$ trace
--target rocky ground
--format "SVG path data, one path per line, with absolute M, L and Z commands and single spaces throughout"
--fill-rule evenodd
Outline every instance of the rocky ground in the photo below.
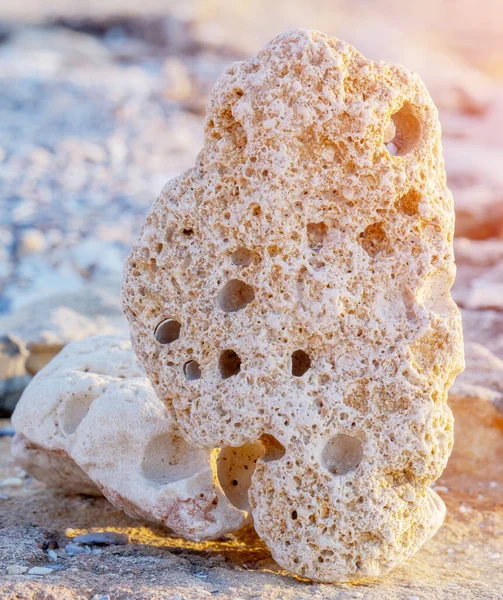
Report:
M 275 564 L 263 543 L 251 532 L 206 543 L 188 542 L 159 529 L 130 519 L 101 498 L 59 496 L 23 474 L 13 463 L 9 451 L 10 437 L 0 438 L 0 594 L 4 600 L 92 600 L 109 596 L 110 600 L 196 600 L 213 597 L 224 600 L 345 600 L 355 598 L 370 600 L 497 600 L 501 598 L 503 546 L 503 469 L 501 459 L 503 448 L 503 417 L 492 408 L 486 412 L 470 398 L 458 397 L 452 402 L 460 428 L 457 445 L 447 469 L 435 486 L 448 508 L 446 521 L 438 534 L 412 559 L 383 579 L 369 580 L 356 584 L 315 584 L 289 575 Z M 97 530 L 127 533 L 131 542 L 125 545 L 100 547 L 89 544 L 83 553 L 71 556 L 60 551 L 77 535 Z M 34 567 L 50 569 L 45 575 L 29 574 Z M 9 574 L 20 567 L 26 571 L 22 574 Z M 480 442 L 478 452 L 471 452 L 475 442 Z
M 449 1 L 417 3 L 386 0 L 331 3 L 315 0 L 306 7 L 267 2 L 235 3 L 202 0 L 134 3 L 123 0 L 81 3 L 70 1 L 48 3 L 32 0 L 0 7 L 0 221 L 0 416 L 7 416 L 32 375 L 69 341 L 94 333 L 122 331 L 126 328 L 118 302 L 122 263 L 150 205 L 168 178 L 191 166 L 201 143 L 205 101 L 214 80 L 230 63 L 256 51 L 269 37 L 290 26 L 316 26 L 356 44 L 367 56 L 404 63 L 422 74 L 440 111 L 449 184 L 455 196 L 457 223 L 455 246 L 459 274 L 452 294 L 462 309 L 467 347 L 467 368 L 450 395 L 458 426 L 454 455 L 437 488 L 449 508 L 445 526 L 417 556 L 384 580 L 353 585 L 318 585 L 298 580 L 279 570 L 261 542 L 253 535 L 196 545 L 131 520 L 101 499 L 57 497 L 17 470 L 9 456 L 8 421 L 1 422 L 0 437 L 0 598 L 53 599 L 107 597 L 112 599 L 195 598 L 249 599 L 354 598 L 401 600 L 501 598 L 503 546 L 503 446 L 503 74 L 502 11 L 498 0 L 484 2 L 473 15 L 473 2 L 459 1 L 454 11 Z M 64 547 L 74 534 L 98 528 L 130 533 L 129 545 L 97 548 L 53 561 L 47 551 Z M 17 567 L 50 567 L 46 575 L 8 574 Z

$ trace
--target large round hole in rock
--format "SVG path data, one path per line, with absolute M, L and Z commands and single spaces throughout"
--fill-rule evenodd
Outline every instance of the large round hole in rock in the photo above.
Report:
M 224 380 L 230 377 L 239 373 L 241 366 L 241 360 L 237 353 L 233 350 L 228 349 L 222 352 L 219 358 L 219 370 L 221 375 Z
M 92 404 L 96 397 L 90 393 L 80 393 L 76 392 L 71 394 L 64 404 L 59 417 L 62 431 L 66 434 L 69 435 L 73 434 L 86 416 Z
M 392 115 L 392 120 L 386 131 L 384 140 L 387 148 L 390 154 L 398 156 L 403 156 L 413 151 L 418 145 L 421 139 L 421 124 L 412 105 L 405 103 L 401 109 Z
M 151 482 L 161 485 L 168 484 L 191 477 L 206 468 L 210 468 L 206 450 L 198 449 L 190 445 L 178 436 L 166 433 L 154 437 L 147 445 L 144 451 L 141 467 L 144 477 Z
M 338 434 L 330 439 L 325 446 L 321 454 L 322 465 L 331 473 L 335 475 L 343 475 L 355 470 L 363 459 L 363 449 L 361 441 L 354 437 L 344 434 Z
M 234 312 L 244 308 L 247 305 L 254 300 L 255 296 L 253 288 L 239 279 L 232 279 L 221 289 L 218 299 L 220 308 L 225 312 Z
M 161 344 L 167 344 L 171 343 L 179 338 L 181 328 L 181 324 L 177 321 L 172 319 L 167 319 L 158 324 L 155 330 L 154 334 L 157 341 Z
M 217 459 L 217 476 L 220 484 L 229 501 L 240 510 L 250 511 L 248 493 L 251 483 L 251 479 L 256 466 L 257 460 L 261 459 L 267 462 L 281 458 L 285 452 L 284 447 L 272 436 L 265 434 L 255 442 L 250 442 L 238 447 L 224 447 L 220 449 Z
M 252 263 L 253 259 L 253 255 L 251 251 L 245 247 L 242 246 L 235 249 L 231 255 L 231 260 L 234 265 L 243 267 L 248 266 Z
M 292 363 L 291 370 L 293 376 L 299 377 L 303 376 L 309 369 L 311 365 L 311 360 L 309 356 L 305 351 L 301 350 L 297 350 L 292 353 L 291 358 Z
M 192 360 L 185 363 L 184 368 L 184 373 L 187 380 L 191 381 L 200 379 L 201 375 L 201 371 L 200 366 L 197 361 Z

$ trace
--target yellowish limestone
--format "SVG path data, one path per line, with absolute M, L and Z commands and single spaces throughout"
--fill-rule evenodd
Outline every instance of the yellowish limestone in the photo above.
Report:
M 222 486 L 236 506 L 250 505 L 256 529 L 280 564 L 294 573 L 320 581 L 344 581 L 383 574 L 413 554 L 441 526 L 444 504 L 429 487 L 444 468 L 452 446 L 452 414 L 446 404 L 447 390 L 463 367 L 461 319 L 449 292 L 454 276 L 452 241 L 454 221 L 452 198 L 446 186 L 437 112 L 420 78 L 403 67 L 367 60 L 350 45 L 316 31 L 291 30 L 275 38 L 255 58 L 234 64 L 218 79 L 208 104 L 204 145 L 193 168 L 168 183 L 151 211 L 125 267 L 122 302 L 131 327 L 134 347 L 157 393 L 175 419 L 185 440 L 200 448 L 221 448 L 219 456 L 234 464 L 215 468 Z

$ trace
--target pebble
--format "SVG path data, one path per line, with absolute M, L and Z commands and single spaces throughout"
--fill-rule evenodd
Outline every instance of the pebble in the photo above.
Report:
M 5 428 L 0 428 L 0 437 L 11 437 L 15 435 L 15 432 L 13 428 L 11 427 L 3 427 Z
M 21 487 L 23 484 L 23 480 L 19 477 L 10 477 L 0 481 L 0 488 L 7 487 Z
M 127 545 L 129 542 L 129 538 L 128 534 L 117 533 L 113 532 L 96 532 L 77 536 L 73 540 L 74 543 L 78 544 L 101 545 Z
M 48 550 L 47 554 L 48 554 L 49 561 L 53 562 L 57 562 L 58 560 L 58 556 L 54 550 Z
M 110 596 L 108 595 L 102 596 L 98 594 L 97 594 L 93 596 L 92 600 L 110 600 Z
M 52 568 L 44 567 L 33 567 L 28 571 L 28 575 L 48 575 L 48 574 L 52 573 L 53 569 Z
M 28 567 L 27 567 L 20 565 L 11 565 L 7 567 L 7 573 L 10 575 L 20 575 L 25 573 L 28 571 Z
M 86 552 L 85 548 L 81 546 L 76 543 L 70 543 L 65 546 L 65 551 L 67 555 L 72 555 L 81 554 Z

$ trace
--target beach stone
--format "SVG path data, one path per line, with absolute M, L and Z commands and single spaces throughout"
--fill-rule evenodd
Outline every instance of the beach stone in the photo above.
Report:
M 28 354 L 25 359 L 26 371 L 33 376 L 41 369 L 70 342 L 93 335 L 125 333 L 127 328 L 117 296 L 110 291 L 94 286 L 89 286 L 84 290 L 75 293 L 55 294 L 31 304 L 23 306 L 14 313 L 0 318 L 0 333 L 13 337 L 24 345 Z
M 184 438 L 198 448 L 219 449 L 216 470 L 222 488 L 236 507 L 252 511 L 255 529 L 280 565 L 299 575 L 318 581 L 345 581 L 383 574 L 415 553 L 439 528 L 446 508 L 430 487 L 445 467 L 452 445 L 452 414 L 446 403 L 448 389 L 463 366 L 461 319 L 449 292 L 454 278 L 453 245 L 454 216 L 452 197 L 446 186 L 437 112 L 420 78 L 403 67 L 367 60 L 350 45 L 316 31 L 292 30 L 277 37 L 252 59 L 234 64 L 218 79 L 207 106 L 204 145 L 193 168 L 168 183 L 150 212 L 125 267 L 122 300 L 130 325 L 134 347 L 157 393 L 175 419 Z
M 240 528 L 246 521 L 247 513 L 238 509 L 228 501 L 220 486 L 214 482 L 211 451 L 192 447 L 182 439 L 165 405 L 159 401 L 134 354 L 129 339 L 119 336 L 94 336 L 70 343 L 45 367 L 35 376 L 26 389 L 12 417 L 12 422 L 16 432 L 12 446 L 13 456 L 26 472 L 50 486 L 71 493 L 102 494 L 113 504 L 131 516 L 163 524 L 185 537 L 197 540 L 217 537 Z M 111 536 L 101 533 L 92 536 Z
M 30 379 L 26 369 L 26 363 L 29 353 L 22 341 L 10 335 L 3 335 L 0 339 L 0 414 L 5 413 L 10 415 L 23 390 L 26 386 Z

